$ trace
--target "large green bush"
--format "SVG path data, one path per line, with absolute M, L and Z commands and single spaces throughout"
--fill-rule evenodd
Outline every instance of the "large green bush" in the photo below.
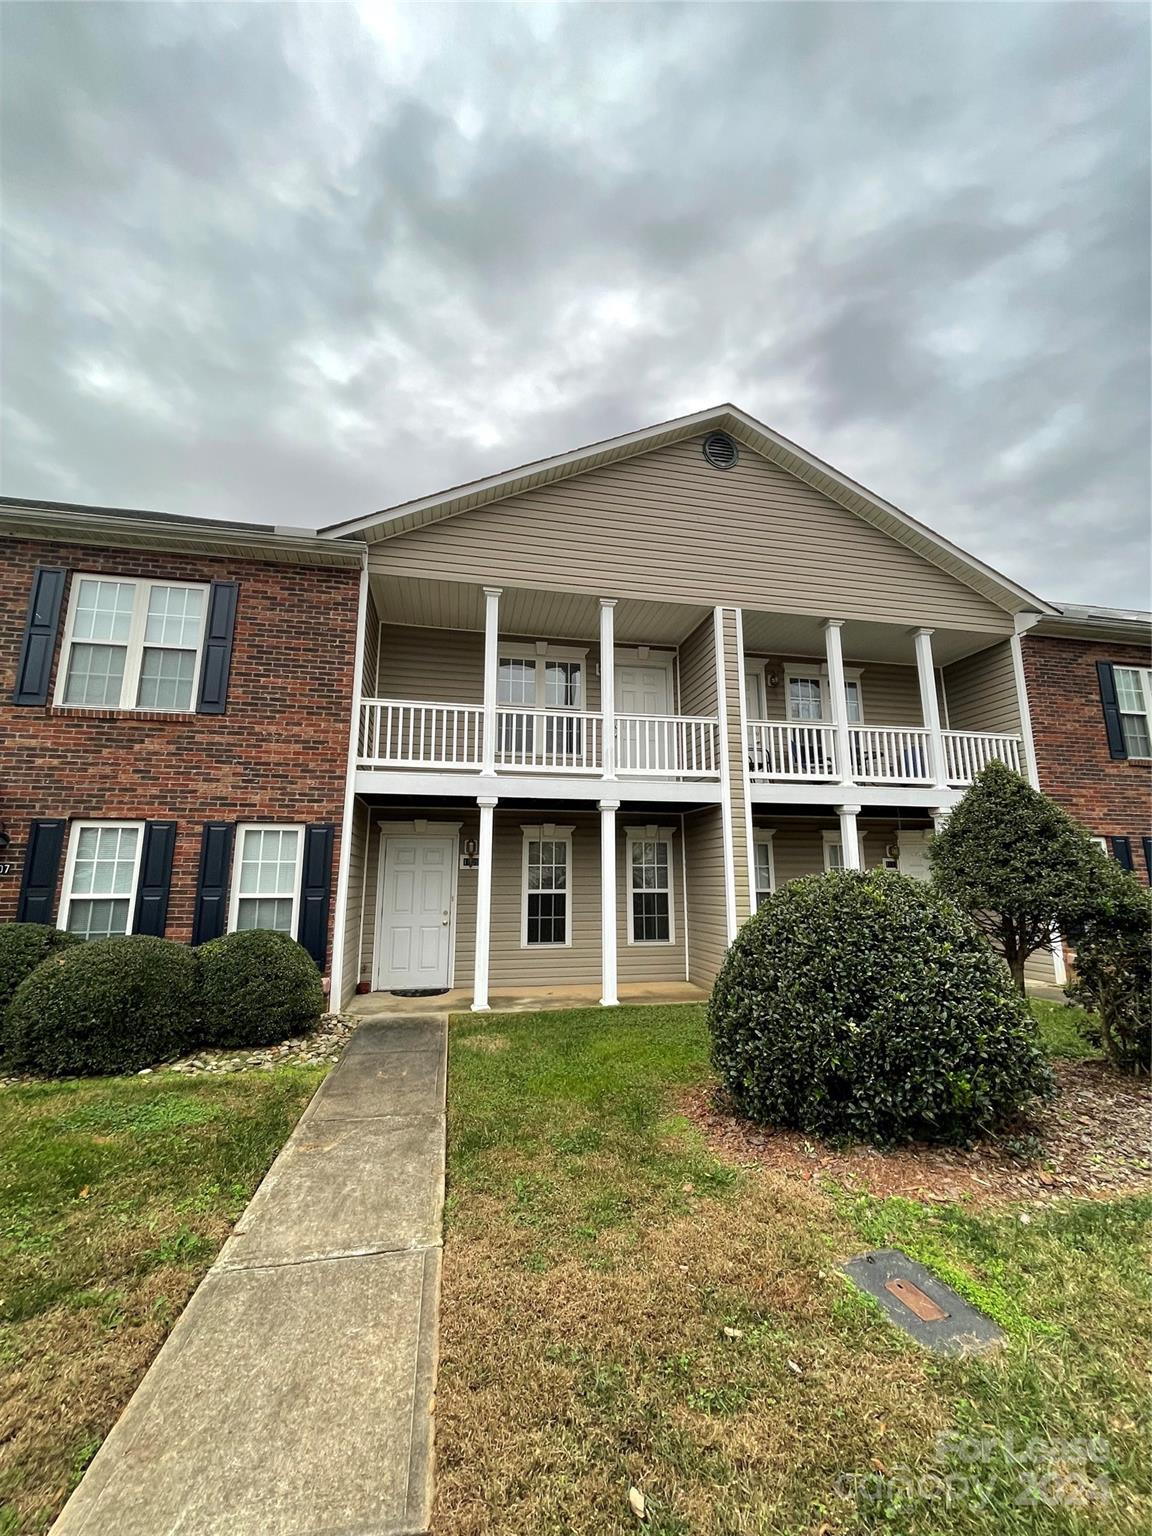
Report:
M 196 1021 L 197 967 L 194 952 L 182 944 L 153 937 L 135 936 L 86 942 L 52 955 L 17 987 L 0 1027 L 0 1056 L 12 1067 L 57 1076 L 133 1072 L 186 1049 L 193 1042 Z
M 1038 1097 L 1051 1092 L 1051 1076 L 1031 1013 L 1014 991 L 1008 971 L 967 916 L 927 885 L 892 872 L 838 873 L 794 881 L 768 900 L 740 931 L 716 980 L 708 1012 L 714 1066 L 742 1112 L 756 1120 L 833 1139 L 856 1138 L 882 1143 L 917 1139 L 958 1143 L 1003 1123 Z
M 196 951 L 200 965 L 202 1032 L 203 1044 L 214 1046 L 255 1046 L 271 1044 L 311 1027 L 326 1008 L 320 973 L 306 949 L 285 935 L 268 930 L 237 931 L 204 944 Z
M 1101 1042 L 1111 1062 L 1123 1070 L 1146 1073 L 1152 1071 L 1152 893 L 1134 876 L 1113 865 L 1106 895 L 1099 907 L 1075 934 L 1075 980 L 1068 993 L 1099 1019 Z
M 0 1017 L 6 1009 L 20 983 L 48 957 L 62 949 L 74 946 L 81 941 L 68 932 L 49 925 L 33 923 L 8 922 L 0 926 Z

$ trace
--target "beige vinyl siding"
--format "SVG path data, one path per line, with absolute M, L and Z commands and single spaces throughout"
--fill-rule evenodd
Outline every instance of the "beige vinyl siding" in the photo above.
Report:
M 539 810 L 497 811 L 494 816 L 490 990 L 530 986 L 597 984 L 601 981 L 600 908 L 600 816 L 543 805 Z M 572 904 L 571 946 L 522 946 L 523 826 L 545 823 L 573 827 L 570 896 Z M 627 914 L 628 888 L 626 826 L 647 824 L 617 816 L 618 974 L 621 981 L 680 980 L 687 968 L 683 916 L 683 862 L 679 817 L 666 817 L 659 825 L 674 827 L 672 899 L 674 941 L 667 945 L 628 945 Z M 478 836 L 479 812 L 464 810 L 406 812 L 375 808 L 368 847 L 363 949 L 359 974 L 364 981 L 372 981 L 382 826 L 418 815 L 427 820 L 430 834 L 438 824 L 460 822 L 460 843 Z M 477 871 L 459 868 L 454 923 L 454 985 L 470 988 L 474 974 Z
M 360 974 L 361 930 L 363 911 L 364 881 L 367 852 L 369 813 L 368 808 L 362 800 L 356 799 L 354 803 L 350 843 L 346 925 L 344 939 L 342 995 L 336 1002 L 343 1005 L 355 991 Z
M 377 698 L 483 705 L 484 638 L 481 633 L 385 624 L 381 627 L 379 690 Z M 551 641 L 557 654 L 572 648 L 587 651 L 584 674 L 585 708 L 594 712 L 599 709 L 598 647 L 580 642 Z M 535 646 L 535 637 L 501 635 L 501 642 L 520 651 Z
M 366 604 L 365 624 L 362 659 L 362 674 L 361 691 L 364 698 L 376 697 L 376 680 L 380 633 L 380 623 L 375 600 L 369 585 Z
M 717 715 L 717 675 L 715 651 L 715 628 L 713 615 L 709 614 L 682 642 L 679 649 L 680 712 L 686 715 L 713 716 Z
M 1010 642 L 1004 641 L 943 668 L 948 724 L 950 729 L 1013 733 L 1020 732 L 1020 722 Z
M 726 953 L 727 941 L 724 889 L 724 857 L 721 812 L 717 806 L 684 816 L 685 859 L 688 871 L 688 957 L 689 979 L 697 985 L 710 987 Z
M 842 617 L 1008 632 L 1012 624 L 1006 613 L 975 591 L 801 481 L 743 447 L 739 464 L 725 474 L 712 470 L 700 454 L 703 436 L 581 474 L 380 542 L 370 552 L 371 569 L 395 575 L 530 585 L 550 590 L 736 605 L 785 613 L 830 612 Z
M 756 814 L 754 821 L 756 827 L 775 828 L 772 841 L 776 884 L 777 890 L 791 880 L 824 872 L 823 832 L 839 832 L 838 819 L 787 818 L 774 821 Z M 888 845 L 898 843 L 899 822 L 869 819 L 858 823 L 858 830 L 863 833 L 864 867 L 871 869 L 882 866 Z M 919 830 L 929 829 L 927 822 L 913 823 L 906 824 Z

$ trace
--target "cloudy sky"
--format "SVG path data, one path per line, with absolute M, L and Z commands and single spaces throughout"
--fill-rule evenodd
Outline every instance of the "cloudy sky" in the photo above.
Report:
M 1138 4 L 463 5 L 95 4 L 0 5 L 3 489 L 8 494 L 318 525 L 729 399 L 1041 593 L 1056 598 L 1149 606 L 1149 10 Z

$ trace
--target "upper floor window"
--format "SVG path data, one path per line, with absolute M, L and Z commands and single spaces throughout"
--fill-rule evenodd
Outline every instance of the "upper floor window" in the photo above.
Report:
M 1115 666 L 1114 671 L 1117 705 L 1119 709 L 1125 748 L 1130 757 L 1149 758 L 1152 754 L 1152 670 Z
M 68 613 L 56 703 L 81 707 L 190 711 L 194 706 L 208 590 L 202 585 L 171 582 L 132 581 L 80 574 L 74 578 Z
M 512 708 L 559 710 L 581 710 L 583 706 L 583 660 L 569 654 L 564 656 L 509 654 L 502 650 L 499 658 L 497 684 L 497 703 Z
M 801 671 L 788 669 L 786 675 L 788 719 L 796 721 L 829 722 L 832 718 L 828 677 L 819 670 Z M 845 680 L 848 722 L 855 724 L 862 721 L 862 697 L 859 676 L 848 674 Z
M 130 932 L 136 895 L 142 839 L 142 823 L 74 822 L 71 828 L 58 925 L 83 939 L 120 937 Z

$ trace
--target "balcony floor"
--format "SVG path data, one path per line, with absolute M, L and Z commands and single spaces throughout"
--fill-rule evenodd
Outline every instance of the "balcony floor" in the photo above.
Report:
M 470 988 L 455 988 L 441 995 L 415 998 L 395 996 L 388 992 L 377 992 L 358 995 L 348 1003 L 343 1011 L 358 1020 L 469 1011 L 473 994 Z M 491 1012 L 531 1012 L 555 1009 L 593 1008 L 599 1005 L 600 987 L 592 985 L 553 987 L 527 987 L 512 991 L 490 992 Z M 621 1005 L 630 1006 L 707 1002 L 709 992 L 690 982 L 621 983 L 618 990 Z

